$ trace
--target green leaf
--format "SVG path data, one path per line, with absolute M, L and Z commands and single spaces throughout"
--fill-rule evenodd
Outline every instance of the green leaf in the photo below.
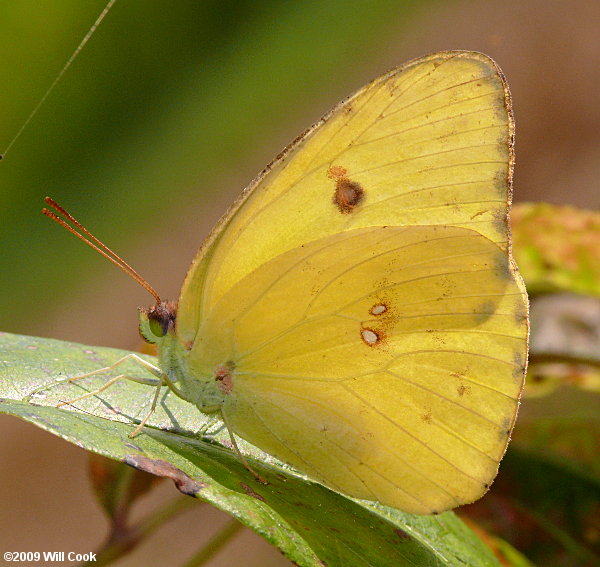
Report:
M 545 203 L 526 203 L 514 205 L 511 215 L 511 225 L 515 257 L 530 294 L 563 291 L 600 296 L 600 213 L 569 206 L 557 206 Z
M 128 352 L 10 334 L 0 334 L 0 411 L 20 417 L 78 446 L 174 481 L 180 491 L 210 503 L 230 514 L 278 547 L 289 559 L 302 566 L 420 566 L 467 565 L 475 567 L 500 565 L 489 550 L 452 512 L 431 516 L 415 516 L 384 507 L 353 500 L 311 481 L 248 444 L 241 442 L 240 447 L 252 465 L 270 484 L 262 485 L 245 469 L 231 449 L 224 430 L 204 437 L 199 433 L 209 420 L 194 407 L 165 391 L 147 427 L 134 440 L 127 437 L 133 430 L 131 423 L 146 414 L 153 391 L 146 386 L 128 381 L 121 381 L 101 393 L 59 408 L 55 407 L 58 402 L 71 400 L 104 384 L 109 377 L 120 373 L 140 375 L 140 368 L 128 363 L 111 372 L 87 378 L 75 383 L 64 383 L 66 379 L 107 366 Z

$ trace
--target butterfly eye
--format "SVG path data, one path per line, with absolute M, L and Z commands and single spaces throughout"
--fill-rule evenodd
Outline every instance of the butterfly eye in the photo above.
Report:
M 162 337 L 166 335 L 168 330 L 170 318 L 166 313 L 151 312 L 148 316 L 150 330 L 154 336 L 158 337 Z
M 168 301 L 159 303 L 148 309 L 141 308 L 139 311 L 139 332 L 143 339 L 150 343 L 156 343 L 168 334 L 171 328 L 174 330 L 177 312 L 177 303 Z
M 162 302 L 147 310 L 142 310 L 147 320 L 146 329 L 153 335 L 150 337 L 142 330 L 143 322 L 140 329 L 144 337 L 152 343 L 154 338 L 163 338 L 169 331 L 170 326 L 174 324 L 176 317 L 176 312 L 177 308 L 175 302 Z

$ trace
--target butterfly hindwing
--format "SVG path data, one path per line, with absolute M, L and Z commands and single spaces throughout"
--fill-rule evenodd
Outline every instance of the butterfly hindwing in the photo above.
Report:
M 243 278 L 221 299 L 200 328 L 200 336 L 211 336 L 211 341 L 200 341 L 191 354 L 191 364 L 202 374 L 223 363 L 234 369 L 231 392 L 222 409 L 233 429 L 248 441 L 340 491 L 356 497 L 372 499 L 413 512 L 428 513 L 472 501 L 485 492 L 504 453 L 520 393 L 524 361 L 517 358 L 525 345 L 526 321 L 515 316 L 522 296 L 504 252 L 492 241 L 473 231 L 457 227 L 415 226 L 356 229 L 332 235 L 279 255 Z

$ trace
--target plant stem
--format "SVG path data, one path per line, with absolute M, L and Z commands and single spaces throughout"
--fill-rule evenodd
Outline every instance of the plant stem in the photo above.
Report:
M 114 537 L 114 533 L 112 533 L 105 545 L 97 551 L 95 560 L 81 564 L 81 567 L 102 567 L 111 563 L 121 557 L 127 554 L 144 540 L 149 535 L 169 520 L 193 506 L 197 506 L 199 503 L 196 499 L 188 497 L 178 497 L 157 511 L 152 513 L 138 523 L 128 528 L 124 531 L 121 525 L 118 537 Z
M 236 520 L 234 519 L 228 522 L 214 537 L 182 567 L 200 567 L 202 566 L 222 549 L 244 526 Z

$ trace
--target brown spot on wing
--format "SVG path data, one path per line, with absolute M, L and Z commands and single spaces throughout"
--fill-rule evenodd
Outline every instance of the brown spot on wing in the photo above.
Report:
M 338 208 L 341 214 L 346 214 L 352 213 L 356 208 L 364 199 L 364 189 L 358 182 L 350 180 L 347 176 L 347 169 L 338 165 L 333 165 L 328 168 L 327 176 L 336 181 L 336 185 L 333 200 L 333 202 Z
M 334 179 L 338 180 L 347 176 L 347 170 L 341 166 L 335 165 L 333 165 L 329 167 L 328 172 L 327 174 L 330 179 Z
M 470 390 L 470 387 L 468 387 L 465 385 L 461 383 L 457 389 L 457 394 L 458 392 L 459 397 L 463 397 L 466 392 L 467 394 Z
M 337 181 L 334 197 L 334 202 L 342 214 L 347 214 L 352 213 L 357 206 L 364 200 L 364 191 L 361 185 L 346 178 L 342 178 Z
M 231 361 L 229 361 L 223 365 L 218 366 L 215 372 L 215 380 L 218 384 L 217 385 L 222 392 L 226 395 L 230 394 L 233 389 L 233 378 L 232 373 L 236 365 Z
M 379 303 L 374 304 L 370 310 L 370 314 L 377 316 L 381 315 L 387 312 L 388 308 L 386 304 L 377 302 Z
M 382 331 L 363 327 L 360 332 L 361 338 L 366 345 L 371 347 L 375 347 L 380 346 L 383 342 L 385 337 Z

